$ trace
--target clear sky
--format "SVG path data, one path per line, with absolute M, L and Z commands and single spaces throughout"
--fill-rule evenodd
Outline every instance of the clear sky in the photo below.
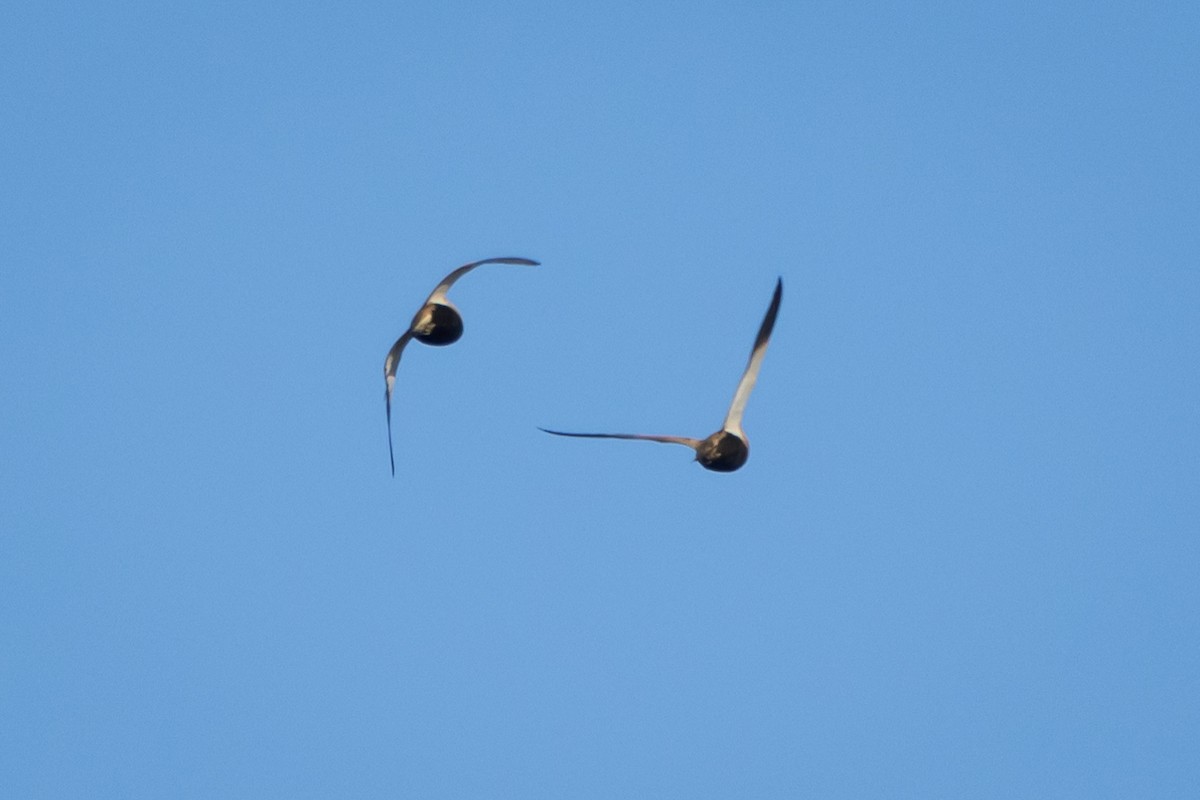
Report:
M 1200 12 L 1196 3 L 355 3 L 16 3 L 0 27 L 0 728 L 0 786 L 9 798 L 378 798 L 1193 797 L 1200 780 L 1200 146 Z M 752 456 L 736 474 L 706 473 L 681 446 L 547 437 L 541 427 L 704 436 L 719 428 L 777 277 L 784 279 L 783 307 L 745 420 Z M 397 477 L 388 474 L 382 359 L 427 294 L 452 267 L 491 255 L 537 258 L 543 266 L 482 266 L 453 287 L 467 333 L 452 347 L 408 346 L 396 386 Z

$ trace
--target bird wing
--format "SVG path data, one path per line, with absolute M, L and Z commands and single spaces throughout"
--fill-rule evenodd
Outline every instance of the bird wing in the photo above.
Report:
M 651 441 L 663 443 L 670 443 L 688 446 L 694 450 L 700 446 L 701 440 L 685 437 L 657 435 L 623 434 L 588 433 L 576 433 L 556 431 L 543 428 L 538 429 L 547 433 L 559 436 L 587 438 L 608 438 Z
M 385 382 L 385 397 L 389 451 L 392 475 L 395 473 L 391 425 L 391 404 L 396 373 L 403 349 L 412 337 L 412 332 L 410 329 L 396 341 L 387 355 L 384 366 Z
M 410 324 L 410 329 L 396 341 L 387 355 L 384 366 L 385 382 L 385 404 L 386 408 L 390 463 L 393 476 L 395 472 L 393 444 L 391 430 L 391 403 L 397 370 L 403 349 L 412 337 L 413 332 Z M 482 260 L 466 264 L 452 271 L 434 290 L 425 303 L 444 302 L 447 291 L 458 279 L 477 266 L 493 263 L 536 266 L 540 262 L 518 257 L 502 257 Z
M 487 264 L 503 264 L 536 266 L 540 263 L 533 260 L 517 257 L 501 257 L 486 259 L 466 264 L 454 270 L 436 287 L 425 303 L 440 302 L 444 300 L 449 289 L 458 279 L 476 267 Z
M 745 439 L 741 423 L 747 401 L 756 381 L 768 344 L 781 302 L 782 290 L 782 280 L 778 279 L 772 300 L 758 332 L 748 364 L 738 385 L 723 427 L 727 431 Z

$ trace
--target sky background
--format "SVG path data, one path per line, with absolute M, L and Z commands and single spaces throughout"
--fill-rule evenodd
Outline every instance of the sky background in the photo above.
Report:
M 370 798 L 1194 797 L 1200 781 L 1200 369 L 1200 14 L 1195 3 L 633 3 L 77 4 L 16 2 L 0 25 L 0 673 L 0 786 L 9 798 Z M 737 474 L 706 473 L 680 446 L 546 437 L 536 427 L 704 436 L 719 428 L 777 277 L 784 280 L 783 309 L 745 420 L 752 456 Z M 396 392 L 397 477 L 388 474 L 382 360 L 431 289 L 456 265 L 493 255 L 538 258 L 542 267 L 482 266 L 452 289 L 467 331 L 455 346 L 406 350 Z

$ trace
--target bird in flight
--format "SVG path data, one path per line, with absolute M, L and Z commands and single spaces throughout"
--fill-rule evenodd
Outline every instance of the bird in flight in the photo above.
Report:
M 631 434 L 570 433 L 541 428 L 544 432 L 559 436 L 643 440 L 689 446 L 696 452 L 696 460 L 706 469 L 719 472 L 732 472 L 744 465 L 748 458 L 749 450 L 748 441 L 741 424 L 746 404 L 758 376 L 780 305 L 782 293 L 782 282 L 779 278 L 770 304 L 759 330 L 746 368 L 739 382 L 722 428 L 703 440 L 676 436 Z
M 408 330 L 398 339 L 387 354 L 384 365 L 385 385 L 385 398 L 390 462 L 393 477 L 395 472 L 391 425 L 391 405 L 397 370 L 402 352 L 410 340 L 414 339 L 427 345 L 444 346 L 456 342 L 462 335 L 464 328 L 461 314 L 447 296 L 448 291 L 457 280 L 476 267 L 488 264 L 500 264 L 538 266 L 539 262 L 521 257 L 499 257 L 472 262 L 455 269 L 439 283 L 413 318 Z

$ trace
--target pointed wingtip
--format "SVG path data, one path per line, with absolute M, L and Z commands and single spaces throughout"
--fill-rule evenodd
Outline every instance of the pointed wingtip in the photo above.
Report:
M 385 401 L 387 428 L 389 451 L 389 458 L 392 476 L 394 479 L 395 473 L 394 454 L 391 427 L 390 412 L 391 388 L 390 385 L 385 390 Z
M 752 353 L 752 359 L 756 351 L 766 343 L 772 331 L 781 304 L 782 290 L 782 278 L 779 276 L 772 298 L 757 335 Z

